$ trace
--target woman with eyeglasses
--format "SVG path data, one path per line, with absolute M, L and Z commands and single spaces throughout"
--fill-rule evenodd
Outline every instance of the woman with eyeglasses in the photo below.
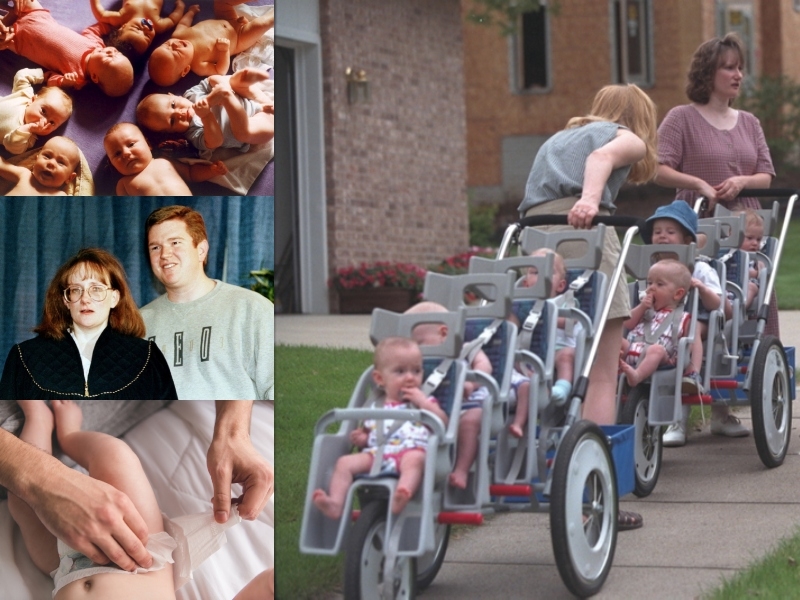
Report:
M 41 323 L 34 330 L 39 336 L 13 346 L 6 360 L 0 384 L 0 399 L 178 399 L 166 359 L 156 345 L 144 339 L 145 325 L 130 292 L 123 267 L 113 255 L 103 249 L 89 248 L 80 251 L 59 268 L 47 290 Z

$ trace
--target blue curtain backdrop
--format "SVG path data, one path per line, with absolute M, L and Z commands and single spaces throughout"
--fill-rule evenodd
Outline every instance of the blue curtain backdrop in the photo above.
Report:
M 148 215 L 159 206 L 178 204 L 190 206 L 202 214 L 207 227 L 210 249 L 206 272 L 210 277 L 248 288 L 252 282 L 248 272 L 263 268 L 274 269 L 273 223 L 274 197 L 195 197 L 191 198 L 145 197 L 140 198 L 92 197 L 69 199 L 37 197 L 0 199 L 0 316 L 0 360 L 4 361 L 8 351 L 15 343 L 35 337 L 31 330 L 40 321 L 45 291 L 59 266 L 83 247 L 103 247 L 119 258 L 125 268 L 135 301 L 140 308 L 165 291 L 152 274 L 145 251 L 144 224 Z

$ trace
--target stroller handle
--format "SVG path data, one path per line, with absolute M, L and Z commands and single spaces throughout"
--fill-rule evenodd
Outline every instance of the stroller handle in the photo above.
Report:
M 624 227 L 628 227 L 637 226 L 640 230 L 644 223 L 644 219 L 632 216 L 612 215 L 595 216 L 591 224 L 596 225 L 601 223 L 609 226 Z M 518 223 L 519 228 L 549 225 L 568 225 L 568 219 L 567 215 L 533 215 L 522 218 Z

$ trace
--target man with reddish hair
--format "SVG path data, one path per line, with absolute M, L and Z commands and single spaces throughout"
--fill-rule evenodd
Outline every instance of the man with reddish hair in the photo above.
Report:
M 205 225 L 201 213 L 185 206 L 166 206 L 154 211 L 146 220 L 145 233 L 150 263 L 154 274 L 166 288 L 166 293 L 140 310 L 147 326 L 147 336 L 161 348 L 169 363 L 180 399 L 212 399 L 273 400 L 273 351 L 274 307 L 269 300 L 252 291 L 209 278 L 204 269 L 208 259 L 209 247 Z

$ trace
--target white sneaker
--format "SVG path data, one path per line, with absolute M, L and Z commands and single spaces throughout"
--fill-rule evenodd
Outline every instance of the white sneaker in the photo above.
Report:
M 685 426 L 682 421 L 678 421 L 678 422 L 671 424 L 663 434 L 662 442 L 664 447 L 680 447 L 686 444 L 686 437 Z
M 736 417 L 730 414 L 721 419 L 714 419 L 712 414 L 710 430 L 712 434 L 730 437 L 745 437 L 749 435 L 750 431 L 742 425 L 741 421 Z

